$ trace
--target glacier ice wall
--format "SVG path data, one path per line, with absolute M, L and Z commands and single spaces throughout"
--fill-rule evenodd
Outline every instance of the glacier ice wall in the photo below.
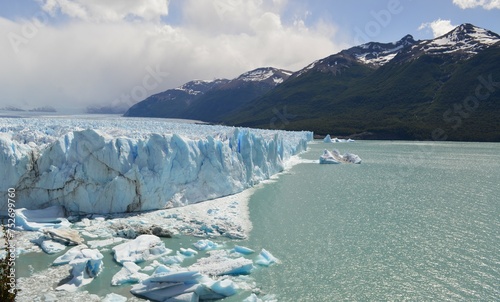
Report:
M 216 126 L 130 120 L 116 122 L 88 120 L 0 119 L 0 163 L 1 175 L 0 190 L 5 192 L 12 187 L 16 189 L 16 206 L 36 209 L 60 204 L 73 213 L 112 213 L 146 211 L 173 206 L 181 206 L 236 193 L 252 186 L 283 170 L 286 160 L 307 148 L 307 142 L 312 139 L 312 132 L 290 132 Z M 5 210 L 7 206 L 6 199 L 0 201 L 0 210 Z

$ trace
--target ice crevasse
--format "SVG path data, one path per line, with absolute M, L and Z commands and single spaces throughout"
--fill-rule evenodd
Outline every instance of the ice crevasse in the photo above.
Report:
M 111 130 L 105 127 L 89 129 L 61 131 L 60 125 L 51 131 L 45 131 L 43 140 L 19 136 L 6 126 L 0 130 L 0 168 L 3 172 L 0 177 L 0 190 L 5 192 L 10 188 L 16 189 L 17 208 L 37 209 L 60 204 L 72 213 L 113 213 L 145 211 L 185 205 L 236 193 L 252 186 L 284 170 L 286 161 L 292 156 L 306 149 L 308 141 L 312 140 L 312 132 L 289 132 L 227 127 L 206 128 L 211 126 L 193 126 L 187 130 L 164 132 L 158 130 L 138 133 L 130 130 Z M 7 210 L 7 200 L 1 200 L 0 211 Z

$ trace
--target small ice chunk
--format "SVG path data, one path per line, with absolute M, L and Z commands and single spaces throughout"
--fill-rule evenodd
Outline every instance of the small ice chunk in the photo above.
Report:
M 192 245 L 195 247 L 195 248 L 201 251 L 204 251 L 216 249 L 218 248 L 218 245 L 210 240 L 206 239 L 202 239 Z
M 251 295 L 243 300 L 243 302 L 262 302 L 262 300 L 257 297 L 253 292 Z
M 213 283 L 213 284 L 209 285 L 209 288 L 213 291 L 225 297 L 228 297 L 236 294 L 238 288 L 236 284 L 232 281 L 228 279 L 223 279 L 225 280 L 220 280 Z
M 156 273 L 147 279 L 150 282 L 167 282 L 176 283 L 181 282 L 187 284 L 194 284 L 198 283 L 198 279 L 202 277 L 200 273 L 196 271 L 183 271 L 179 272 L 174 272 Z
M 43 240 L 40 245 L 40 246 L 45 253 L 49 254 L 53 254 L 58 253 L 65 250 L 68 247 L 65 245 L 60 243 L 53 240 Z
M 183 255 L 187 257 L 191 257 L 198 254 L 198 252 L 190 248 L 180 248 L 180 251 L 179 252 Z
M 330 135 L 328 135 L 330 134 L 326 135 L 323 141 L 325 143 L 331 143 L 333 142 Z
M 184 261 L 186 257 L 182 255 L 174 255 L 176 256 L 171 256 L 163 257 L 161 258 L 161 262 L 168 265 L 180 264 Z
M 173 297 L 170 298 L 164 301 L 168 302 L 197 302 L 199 301 L 199 297 L 197 293 L 193 292 L 189 293 L 182 294 L 174 297 Z
M 60 265 L 67 264 L 73 260 L 76 259 L 85 257 L 82 251 L 89 248 L 85 245 L 83 244 L 74 247 L 69 250 L 64 254 L 60 256 L 54 260 L 52 265 Z
M 249 275 L 253 267 L 253 262 L 250 260 L 242 257 L 236 258 L 230 258 L 228 251 L 224 250 L 217 250 L 215 251 L 211 251 L 209 257 L 198 259 L 196 263 L 189 267 L 190 270 L 200 271 L 200 273 L 207 274 L 212 276 L 231 275 Z
M 65 290 L 70 292 L 74 292 L 80 287 L 90 283 L 102 270 L 103 264 L 102 260 L 104 256 L 97 250 L 84 249 L 82 252 L 84 258 L 76 258 L 68 263 L 72 268 L 71 273 L 72 279 L 68 282 L 64 284 L 57 287 L 56 290 Z
M 331 152 L 325 149 L 323 153 L 320 157 L 319 162 L 321 164 L 340 164 L 340 161 L 337 160 Z
M 116 262 L 122 263 L 127 261 L 138 262 L 149 260 L 160 257 L 167 254 L 171 252 L 171 250 L 166 248 L 164 244 L 161 239 L 157 236 L 153 235 L 140 235 L 135 239 L 118 245 L 112 248 Z
M 257 264 L 264 266 L 269 266 L 275 263 L 280 263 L 280 261 L 269 252 L 267 250 L 263 249 L 262 249 L 256 261 Z
M 165 301 L 170 298 L 179 296 L 184 294 L 189 293 L 197 292 L 201 286 L 200 284 L 169 283 L 165 283 L 151 282 L 148 280 L 146 280 L 141 283 L 137 284 L 132 287 L 131 292 L 135 295 L 151 300 L 156 301 Z
M 350 153 L 345 153 L 343 156 L 343 157 L 346 162 L 357 164 L 361 164 L 362 160 L 361 159 L 358 155 Z
M 23 230 L 30 231 L 34 231 L 42 229 L 40 228 L 51 227 L 56 228 L 64 226 L 68 227 L 71 225 L 65 217 L 65 212 L 63 206 L 53 206 L 44 209 L 34 210 L 29 210 L 25 208 L 20 208 L 16 210 L 15 221 L 16 228 Z
M 51 228 L 47 228 L 49 229 L 43 229 L 44 234 L 49 237 L 50 237 L 55 240 L 60 241 L 66 244 L 71 245 L 78 245 L 83 243 L 84 241 L 79 234 L 78 231 L 68 228 L 61 228 L 57 229 Z
M 249 248 L 241 246 L 236 245 L 235 244 L 234 251 L 244 255 L 248 255 L 254 253 L 255 251 Z
M 112 277 L 111 284 L 115 286 L 120 285 L 127 283 L 136 283 L 149 277 L 149 276 L 143 273 L 138 273 L 141 267 L 132 262 L 127 261 L 127 262 L 122 263 L 123 266 L 121 270 Z
M 107 294 L 102 300 L 102 302 L 126 302 L 127 300 L 127 298 L 123 296 L 113 293 L 109 293 L 111 294 Z

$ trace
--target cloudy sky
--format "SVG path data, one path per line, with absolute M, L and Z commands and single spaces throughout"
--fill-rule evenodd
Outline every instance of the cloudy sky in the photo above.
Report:
M 47 105 L 69 108 L 82 108 L 94 104 L 108 105 L 123 102 L 130 104 L 193 79 L 233 78 L 246 71 L 263 66 L 270 66 L 296 71 L 317 59 L 322 58 L 351 46 L 371 41 L 390 42 L 398 40 L 409 33 L 416 39 L 428 39 L 445 33 L 460 24 L 467 22 L 500 33 L 500 0 L 312 0 L 0 0 L 0 108 L 9 105 L 25 108 Z

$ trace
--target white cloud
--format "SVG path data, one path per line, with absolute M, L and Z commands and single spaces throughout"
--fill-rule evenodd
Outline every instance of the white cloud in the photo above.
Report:
M 480 7 L 487 10 L 496 9 L 500 9 L 500 0 L 453 0 L 453 3 L 458 6 L 462 9 L 468 9 L 473 8 Z
M 168 9 L 147 9 L 132 4 L 147 1 L 106 1 L 105 8 L 97 8 L 101 1 L 95 0 L 48 0 L 43 3 L 44 11 L 32 20 L 14 21 L 0 18 L 0 36 L 8 37 L 9 43 L 0 43 L 0 66 L 9 72 L 0 73 L 1 90 L 0 107 L 7 105 L 16 105 L 27 108 L 40 105 L 67 105 L 83 107 L 93 103 L 109 104 L 125 95 L 135 94 L 139 96 L 144 92 L 149 95 L 175 87 L 193 79 L 233 78 L 250 69 L 266 66 L 297 70 L 318 59 L 339 51 L 347 45 L 334 42 L 337 31 L 333 25 L 322 22 L 308 28 L 303 21 L 285 25 L 280 16 L 284 1 L 252 1 L 230 0 L 201 1 L 189 0 L 183 1 L 181 24 L 176 26 L 164 24 L 155 19 Z M 144 79 L 151 72 L 147 69 L 158 69 L 167 74 L 157 84 L 151 81 L 144 85 Z M 63 24 L 51 24 L 54 20 L 44 12 L 54 12 L 58 10 L 71 18 Z M 132 14 L 143 17 L 143 22 L 132 22 L 124 16 Z M 35 22 L 35 18 L 41 20 L 47 19 L 52 22 Z M 216 8 L 213 3 L 230 5 Z M 166 1 L 150 1 L 158 4 Z M 111 11 L 116 7 L 116 15 Z
M 63 14 L 86 21 L 118 21 L 127 18 L 138 18 L 149 21 L 154 20 L 159 20 L 160 17 L 168 14 L 168 0 L 150 0 L 146 1 L 128 0 L 108 0 L 104 1 L 100 0 L 39 0 L 43 10 L 54 16 L 58 10 Z
M 422 30 L 428 28 L 432 30 L 434 38 L 438 37 L 447 33 L 454 29 L 457 25 L 452 25 L 450 20 L 445 20 L 439 19 L 432 22 L 423 23 L 419 26 L 418 30 Z

